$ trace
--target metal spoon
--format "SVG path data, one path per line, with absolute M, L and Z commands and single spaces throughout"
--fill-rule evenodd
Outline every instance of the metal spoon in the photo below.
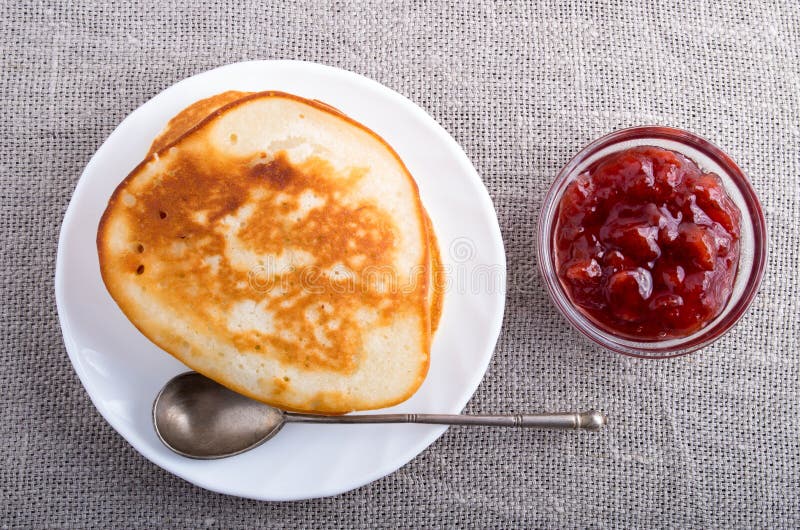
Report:
M 597 430 L 606 424 L 607 418 L 602 412 L 592 410 L 580 413 L 555 413 L 528 415 L 458 415 L 436 414 L 395 414 L 331 416 L 291 413 L 256 401 L 234 392 L 196 372 L 186 372 L 171 379 L 158 394 L 153 405 L 153 420 L 157 435 L 168 448 L 183 456 L 199 459 L 216 459 L 235 455 L 251 449 L 272 438 L 287 422 L 320 423 L 411 423 L 457 425 L 474 425 Z

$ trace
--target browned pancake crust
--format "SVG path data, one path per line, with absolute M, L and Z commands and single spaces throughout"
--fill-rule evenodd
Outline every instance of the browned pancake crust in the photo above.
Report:
M 254 93 L 250 92 L 227 91 L 198 101 L 188 106 L 171 119 L 165 128 L 153 142 L 148 153 L 147 158 L 173 143 L 188 131 L 192 129 L 211 114 L 228 104 Z M 431 329 L 432 333 L 436 331 L 441 317 L 445 284 L 445 274 L 437 239 L 433 225 L 427 212 L 423 206 L 428 234 L 429 245 L 431 252 L 431 273 L 433 277 L 431 297 Z M 339 109 L 318 100 L 313 100 L 318 104 L 323 106 L 333 112 L 344 115 Z

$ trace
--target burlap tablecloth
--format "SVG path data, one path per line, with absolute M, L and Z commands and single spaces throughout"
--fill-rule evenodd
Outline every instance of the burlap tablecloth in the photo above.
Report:
M 800 290 L 800 8 L 794 0 L 677 2 L 561 0 L 529 4 L 438 2 L 199 2 L 189 7 L 168 2 L 2 2 L 1 110 L 2 352 L 0 375 L 0 528 L 478 527 L 483 528 L 800 527 L 800 366 L 798 294 Z M 433 115 L 462 145 L 484 179 L 497 209 L 507 251 L 510 284 L 503 333 L 485 379 L 467 408 L 471 412 L 569 409 L 597 405 L 609 413 L 614 421 L 603 434 L 548 433 L 495 429 L 453 429 L 409 464 L 387 478 L 338 497 L 294 503 L 260 503 L 206 492 L 166 473 L 141 457 L 100 418 L 73 371 L 62 343 L 54 302 L 53 275 L 59 225 L 77 180 L 88 159 L 118 123 L 137 106 L 180 79 L 226 63 L 259 58 L 298 58 L 338 66 L 371 77 L 409 97 Z M 712 347 L 683 359 L 648 363 L 609 353 L 582 340 L 554 311 L 534 270 L 535 215 L 555 172 L 585 143 L 613 129 L 640 124 L 665 124 L 689 129 L 721 145 L 749 174 L 763 202 L 769 228 L 770 261 L 760 295 L 736 329 Z

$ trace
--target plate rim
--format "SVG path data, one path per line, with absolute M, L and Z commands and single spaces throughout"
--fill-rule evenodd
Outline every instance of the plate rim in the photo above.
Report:
M 235 488 L 220 488 L 181 471 L 174 470 L 159 455 L 148 452 L 145 445 L 134 439 L 135 429 L 120 428 L 112 419 L 112 414 L 99 400 L 80 359 L 68 313 L 64 307 L 65 289 L 64 273 L 65 245 L 65 228 L 74 221 L 77 199 L 86 193 L 88 184 L 86 176 L 97 162 L 98 155 L 105 145 L 129 125 L 133 116 L 155 99 L 168 92 L 180 90 L 181 86 L 197 78 L 219 74 L 230 69 L 287 66 L 320 71 L 381 92 L 395 101 L 404 111 L 418 115 L 429 129 L 449 145 L 449 154 L 459 159 L 459 163 L 470 170 L 464 174 L 480 192 L 481 209 L 492 213 L 494 222 L 490 222 L 488 228 L 498 253 L 500 270 L 499 287 L 500 291 L 499 306 L 492 319 L 486 322 L 488 347 L 481 364 L 465 387 L 464 397 L 459 400 L 459 413 L 472 398 L 486 374 L 502 330 L 506 303 L 507 261 L 504 244 L 496 209 L 486 186 L 470 159 L 452 135 L 423 108 L 398 92 L 364 75 L 337 67 L 309 61 L 295 60 L 251 60 L 231 63 L 193 74 L 168 86 L 132 110 L 98 146 L 83 169 L 72 193 L 59 230 L 54 279 L 55 300 L 62 337 L 70 362 L 93 406 L 110 427 L 138 453 L 155 466 L 196 486 L 213 492 L 261 501 L 293 501 L 334 496 L 362 487 L 393 473 L 413 460 L 446 432 L 448 426 L 442 426 L 421 436 L 401 453 L 396 453 L 388 465 L 381 466 L 345 486 L 323 488 L 324 492 L 301 496 L 262 496 Z

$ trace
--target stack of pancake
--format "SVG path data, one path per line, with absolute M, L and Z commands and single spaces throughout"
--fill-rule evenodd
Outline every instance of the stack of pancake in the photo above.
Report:
M 289 410 L 329 414 L 385 407 L 405 400 L 415 392 L 427 374 L 431 341 L 441 310 L 443 282 L 436 238 L 412 177 L 392 148 L 378 135 L 328 105 L 279 92 L 227 92 L 195 103 L 174 117 L 153 143 L 148 155 L 115 190 L 99 225 L 97 243 L 102 278 L 111 296 L 134 325 L 153 342 L 195 370 L 244 395 Z

